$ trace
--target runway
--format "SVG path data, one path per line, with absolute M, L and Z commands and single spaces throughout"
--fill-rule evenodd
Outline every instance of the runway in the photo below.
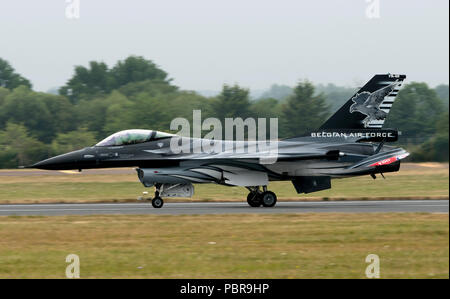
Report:
M 274 208 L 252 208 L 248 206 L 246 202 L 228 203 L 221 202 L 217 203 L 165 203 L 161 209 L 154 209 L 149 202 L 141 203 L 69 204 L 30 204 L 0 205 L 0 216 L 25 215 L 44 215 L 48 216 L 67 215 L 95 215 L 118 214 L 130 215 L 135 214 L 175 215 L 212 214 L 269 214 L 292 213 L 325 213 L 329 212 L 348 213 L 420 212 L 441 213 L 449 213 L 449 200 L 401 200 L 389 201 L 335 201 L 313 202 L 279 202 Z

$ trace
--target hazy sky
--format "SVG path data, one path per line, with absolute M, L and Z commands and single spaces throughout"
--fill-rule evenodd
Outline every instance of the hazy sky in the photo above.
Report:
M 380 0 L 380 18 L 370 19 L 366 17 L 367 0 L 272 0 L 166 0 L 162 1 L 142 0 L 80 0 L 80 19 L 66 19 L 66 0 L 0 0 L 0 57 L 9 61 L 17 71 L 32 81 L 35 89 L 44 91 L 63 85 L 72 74 L 74 65 L 87 65 L 90 60 L 102 60 L 110 66 L 131 54 L 140 55 L 152 60 L 168 72 L 178 86 L 191 90 L 219 90 L 224 83 L 237 83 L 252 89 L 264 89 L 275 83 L 293 85 L 300 79 L 307 78 L 316 83 L 332 83 L 354 86 L 364 83 L 375 73 L 406 73 L 409 81 L 423 81 L 433 85 L 449 82 L 449 0 Z

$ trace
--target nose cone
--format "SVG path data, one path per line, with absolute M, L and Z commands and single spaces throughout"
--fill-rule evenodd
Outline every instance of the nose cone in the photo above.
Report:
M 79 167 L 78 163 L 80 160 L 81 154 L 81 150 L 72 152 L 57 156 L 41 161 L 29 167 L 31 168 L 35 168 L 49 170 L 61 170 L 78 169 Z

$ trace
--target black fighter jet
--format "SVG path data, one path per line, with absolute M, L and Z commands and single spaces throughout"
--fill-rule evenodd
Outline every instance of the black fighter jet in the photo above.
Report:
M 385 145 L 385 143 L 398 140 L 398 131 L 391 129 L 382 129 L 385 119 L 406 76 L 400 75 L 383 74 L 376 75 L 349 100 L 317 130 L 302 136 L 273 141 L 270 147 L 256 146 L 254 141 L 209 140 L 183 137 L 158 131 L 133 129 L 115 133 L 93 146 L 61 155 L 37 163 L 29 167 L 50 170 L 60 170 L 123 167 L 136 167 L 138 177 L 144 186 L 150 187 L 154 186 L 156 191 L 152 203 L 153 207 L 160 208 L 164 205 L 162 197 L 192 197 L 194 190 L 193 184 L 212 183 L 230 186 L 242 186 L 250 190 L 246 200 L 251 207 L 274 207 L 277 201 L 276 195 L 267 189 L 268 181 L 291 181 L 299 194 L 314 192 L 331 188 L 331 179 L 367 175 L 376 178 L 376 174 L 399 171 L 401 160 L 410 154 L 403 149 Z M 187 144 L 188 151 L 174 151 L 172 144 Z M 207 143 L 219 151 L 204 151 L 202 145 Z

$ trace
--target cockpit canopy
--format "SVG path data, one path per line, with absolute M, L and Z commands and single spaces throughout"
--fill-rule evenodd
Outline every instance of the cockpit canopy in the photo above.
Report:
M 133 129 L 131 130 L 126 130 L 115 133 L 106 138 L 95 145 L 96 146 L 100 147 L 119 146 L 135 144 L 142 143 L 169 137 L 174 136 L 173 134 L 151 130 Z

